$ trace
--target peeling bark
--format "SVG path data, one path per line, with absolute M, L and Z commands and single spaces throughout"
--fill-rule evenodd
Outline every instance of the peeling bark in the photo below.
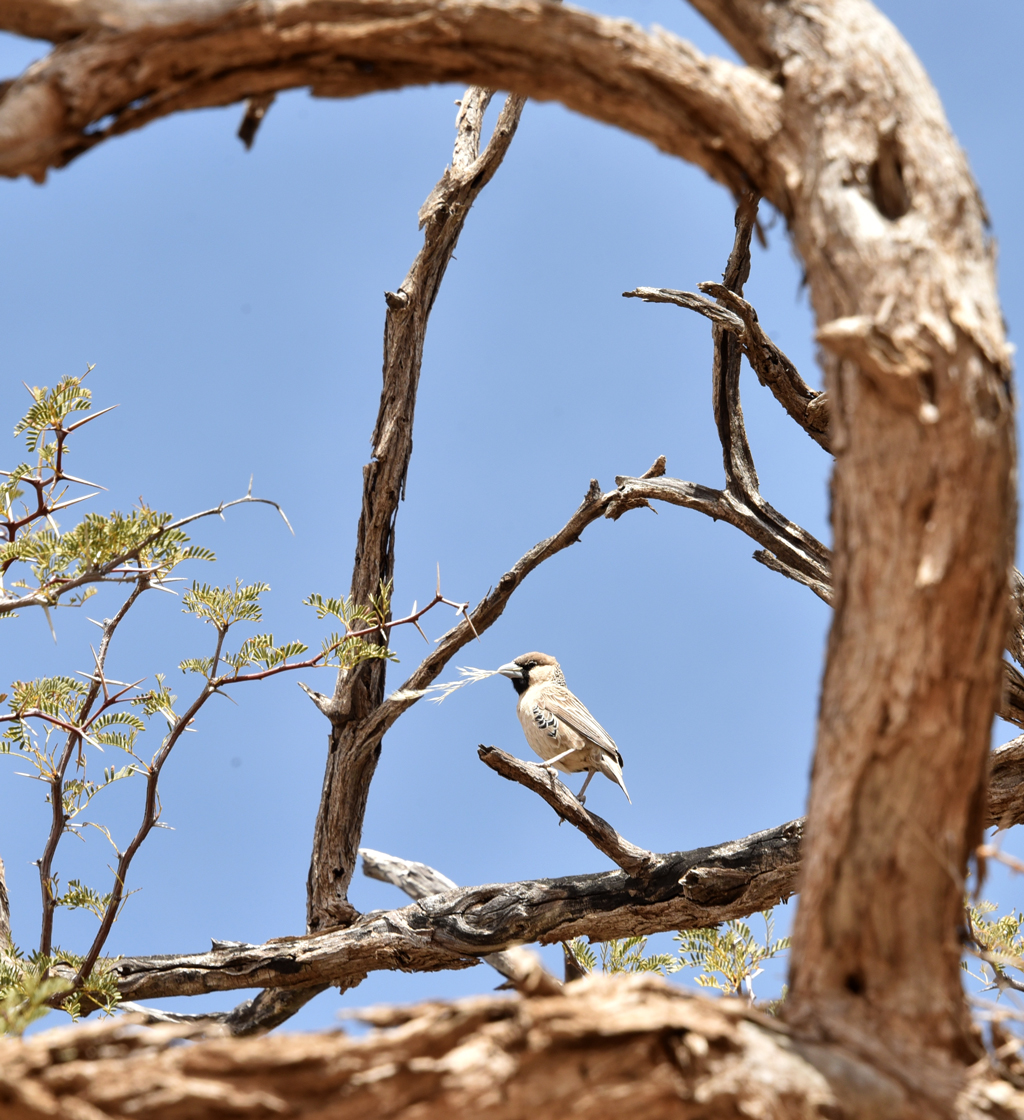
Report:
M 43 1033 L 24 1043 L 0 1041 L 0 1100 L 6 1120 L 39 1120 L 59 1116 L 75 1120 L 144 1115 L 149 1120 L 213 1120 L 274 1115 L 407 1120 L 449 1120 L 454 1116 L 485 1116 L 492 1120 L 560 1120 L 572 1114 L 598 1120 L 819 1120 L 869 1116 L 876 1120 L 915 1120 L 928 1114 L 901 1083 L 834 1047 L 799 1040 L 786 1026 L 734 1000 L 713 1000 L 686 994 L 653 977 L 594 977 L 568 985 L 564 994 L 530 999 L 482 996 L 453 1003 L 370 1009 L 359 1016 L 380 1029 L 360 1040 L 340 1032 L 240 1040 L 211 1038 L 182 1047 L 179 1040 L 197 1035 L 197 1027 L 177 1026 L 144 1029 L 123 1019 Z M 1024 1095 L 982 1068 L 956 1084 L 955 1115 L 965 1120 L 1024 1114 Z

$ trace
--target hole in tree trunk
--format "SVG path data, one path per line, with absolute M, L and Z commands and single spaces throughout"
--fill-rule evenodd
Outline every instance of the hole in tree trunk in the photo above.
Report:
M 894 131 L 882 133 L 879 137 L 877 158 L 870 168 L 870 185 L 872 198 L 876 207 L 883 216 L 890 220 L 895 220 L 907 213 L 910 208 L 910 198 L 905 185 L 899 144 Z
M 862 995 L 865 987 L 863 977 L 858 971 L 847 975 L 845 982 L 845 986 L 853 995 Z

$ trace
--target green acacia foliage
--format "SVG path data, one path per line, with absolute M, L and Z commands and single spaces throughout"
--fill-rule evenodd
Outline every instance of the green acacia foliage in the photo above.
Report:
M 102 640 L 92 656 L 93 672 L 14 681 L 0 696 L 0 753 L 20 757 L 46 787 L 52 825 L 40 869 L 43 902 L 40 947 L 28 958 L 13 945 L 0 946 L 0 1028 L 18 1033 L 50 1007 L 60 1006 L 75 1016 L 86 1006 L 111 1010 L 118 994 L 99 951 L 130 894 L 124 879 L 136 849 L 163 822 L 157 781 L 173 747 L 208 698 L 236 685 L 300 668 L 353 667 L 365 660 L 395 658 L 380 637 L 391 628 L 391 585 L 383 583 L 368 604 L 313 594 L 306 600 L 321 621 L 330 615 L 343 627 L 320 640 L 317 654 L 299 639 L 277 644 L 272 634 L 248 632 L 227 648 L 237 626 L 249 632 L 262 620 L 261 596 L 270 590 L 264 581 L 223 587 L 194 580 L 181 597 L 182 611 L 212 628 L 206 653 L 184 659 L 178 666 L 198 690 L 180 706 L 163 673 L 129 685 L 106 678 L 104 665 L 118 625 L 142 594 L 152 589 L 173 590 L 179 566 L 189 561 L 215 561 L 213 551 L 190 542 L 185 526 L 248 501 L 277 505 L 250 495 L 177 521 L 141 502 L 131 513 L 85 514 L 66 527 L 59 521 L 73 505 L 97 495 L 100 489 L 66 471 L 69 436 L 103 412 L 92 413 L 91 393 L 80 377 L 66 377 L 54 388 L 31 388 L 32 405 L 14 430 L 24 439 L 29 459 L 0 474 L 0 618 L 17 618 L 19 610 L 38 606 L 51 621 L 55 608 L 82 605 L 103 584 L 118 584 L 128 593 L 119 610 L 101 624 Z M 112 846 L 117 862 L 112 883 L 105 891 L 74 878 L 63 889 L 52 861 L 64 834 L 83 837 L 86 825 L 98 830 Z M 145 783 L 143 822 L 129 844 L 123 846 L 100 819 L 83 819 L 98 795 L 115 783 L 135 777 Z M 80 957 L 51 946 L 54 917 L 59 909 L 90 911 L 100 920 L 100 931 L 87 954 Z M 99 774 L 90 769 L 97 751 L 103 752 Z M 121 756 L 111 765 L 110 749 Z M 92 490 L 75 497 L 76 487 Z
M 760 965 L 789 949 L 789 938 L 774 939 L 774 918 L 769 910 L 762 913 L 766 929 L 765 941 L 759 941 L 743 921 L 730 921 L 719 927 L 681 931 L 674 936 L 680 947 L 677 954 L 668 953 L 645 955 L 647 938 L 638 936 L 597 944 L 597 952 L 583 937 L 567 942 L 567 950 L 584 972 L 594 971 L 599 965 L 603 972 L 659 972 L 667 976 L 687 969 L 696 971 L 695 984 L 732 996 L 744 996 L 753 1001 L 753 980 L 764 971 Z

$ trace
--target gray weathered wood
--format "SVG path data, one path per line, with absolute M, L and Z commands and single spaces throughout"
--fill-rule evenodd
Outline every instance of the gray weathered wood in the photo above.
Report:
M 458 889 L 455 883 L 438 871 L 422 863 L 406 860 L 363 847 L 360 851 L 365 876 L 393 884 L 416 900 Z M 561 990 L 562 985 L 545 969 L 538 955 L 520 947 L 513 947 L 506 950 L 485 955 L 480 959 L 506 978 L 508 987 L 514 987 L 525 995 L 552 994 Z
M 596 940 L 706 926 L 756 913 L 794 895 L 798 886 L 803 820 L 797 820 L 726 844 L 656 856 L 653 874 L 643 880 L 619 871 L 464 888 L 449 888 L 403 909 L 362 915 L 350 928 L 314 935 L 279 938 L 261 945 L 225 943 L 208 953 L 122 959 L 115 965 L 125 999 L 141 1000 L 266 985 L 268 999 L 277 991 L 321 985 L 355 986 L 369 971 L 384 969 L 409 971 L 470 968 L 486 955 L 531 942 L 550 943 L 582 935 Z M 985 823 L 1005 827 L 1024 823 L 1024 739 L 1024 735 L 991 752 L 989 804 Z M 384 870 L 388 857 L 376 852 L 370 859 L 389 881 L 407 881 L 422 890 L 451 881 L 423 865 L 411 873 L 405 860 L 394 880 Z
M 711 925 L 773 906 L 794 893 L 800 850 L 801 822 L 793 822 L 727 844 L 659 856 L 654 872 L 641 880 L 620 871 L 463 888 L 428 897 L 403 909 L 365 914 L 346 929 L 275 939 L 262 945 L 228 944 L 205 953 L 121 959 L 112 965 L 123 996 L 131 1001 L 254 987 L 301 989 L 320 984 L 352 986 L 373 970 L 429 971 L 472 967 L 485 955 L 532 942 L 551 943 L 585 935 L 596 940 Z
M 497 169 L 515 133 L 525 99 L 511 95 L 506 101 L 489 142 L 481 154 L 480 137 L 490 92 L 475 87 L 467 91 L 461 103 L 453 160 L 419 212 L 425 243 L 396 294 L 388 292 L 384 347 L 384 376 L 378 418 L 372 438 L 373 456 L 364 469 L 363 499 L 350 589 L 354 602 L 364 604 L 393 576 L 395 559 L 395 521 L 409 467 L 416 396 L 429 315 L 470 208 Z M 356 913 L 347 900 L 347 889 L 355 869 L 368 793 L 388 723 L 373 719 L 384 700 L 386 662 L 371 661 L 339 674 L 333 697 L 322 708 L 331 720 L 325 776 L 315 828 L 307 891 L 307 927 L 312 931 L 348 923 Z
M 517 782 L 542 797 L 561 818 L 580 830 L 594 845 L 628 874 L 643 877 L 651 872 L 658 858 L 651 852 L 633 845 L 622 837 L 609 822 L 585 808 L 576 797 L 553 772 L 542 765 L 523 761 L 495 747 L 480 745 L 478 755 L 485 764 L 506 779 Z

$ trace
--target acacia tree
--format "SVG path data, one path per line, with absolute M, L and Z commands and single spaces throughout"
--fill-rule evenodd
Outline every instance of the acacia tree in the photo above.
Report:
M 247 100 L 243 132 L 249 143 L 275 92 L 300 85 L 336 97 L 432 81 L 469 81 L 452 167 L 424 205 L 425 245 L 399 290 L 388 295 L 383 394 L 364 486 L 350 601 L 365 605 L 394 571 L 395 514 L 409 460 L 418 374 L 427 319 L 469 206 L 502 159 L 525 96 L 546 98 L 634 133 L 703 168 L 738 198 L 737 237 L 721 284 L 703 284 L 706 296 L 643 287 L 628 295 L 688 307 L 712 320 L 714 403 L 727 480 L 721 490 L 665 477 L 663 463 L 603 494 L 595 484 L 563 527 L 522 557 L 390 697 L 381 657 L 342 667 L 333 696 L 311 695 L 330 724 L 328 762 L 308 879 L 307 936 L 189 956 L 119 960 L 112 974 L 129 1000 L 260 986 L 264 994 L 221 1017 L 237 1034 L 282 1022 L 323 985 L 352 987 L 373 967 L 457 968 L 525 942 L 700 927 L 764 908 L 800 888 L 784 1034 L 761 1028 L 779 1062 L 796 1047 L 807 1078 L 800 1099 L 811 1102 L 812 1069 L 850 1112 L 926 1115 L 988 1107 L 965 1089 L 965 1069 L 980 1056 L 962 991 L 959 967 L 964 875 L 984 825 L 1021 820 L 1019 743 L 989 758 L 988 735 L 994 710 L 1022 725 L 1024 679 L 1001 656 L 1022 657 L 1021 579 L 1009 577 L 1015 513 L 1010 367 L 979 195 L 922 67 L 889 23 L 865 0 L 827 0 L 796 6 L 757 0 L 692 0 L 747 64 L 707 58 L 675 37 L 544 2 L 467 0 L 463 3 L 188 0 L 0 1 L 0 28 L 53 41 L 54 51 L 7 87 L 0 102 L 0 172 L 39 179 L 105 139 L 179 110 Z M 727 520 L 759 543 L 758 560 L 805 585 L 834 606 L 806 831 L 796 821 L 717 849 L 659 855 L 632 846 L 531 765 L 482 747 L 486 764 L 533 789 L 618 863 L 621 873 L 456 890 L 422 869 L 371 856 L 370 870 L 402 884 L 422 901 L 401 911 L 360 917 L 348 901 L 366 801 L 384 734 L 472 637 L 493 623 L 525 576 L 594 522 L 658 500 Z M 738 399 L 739 362 L 744 355 L 795 422 L 834 458 L 832 552 L 762 498 Z M 742 296 L 758 195 L 782 213 L 806 273 L 823 353 L 826 392 L 813 392 L 765 333 Z M 495 960 L 522 989 L 551 992 L 554 982 L 534 963 L 514 954 Z M 479 152 L 484 89 L 513 89 L 491 143 Z M 756 1044 L 733 1033 L 751 1078 Z

